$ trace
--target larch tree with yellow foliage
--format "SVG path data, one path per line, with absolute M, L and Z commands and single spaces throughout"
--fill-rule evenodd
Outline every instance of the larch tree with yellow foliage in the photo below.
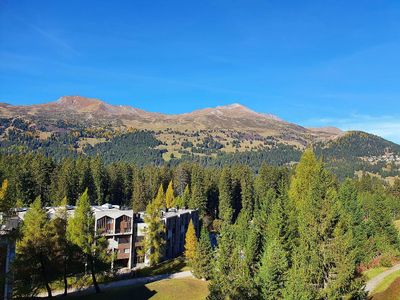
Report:
M 8 188 L 8 181 L 9 180 L 5 179 L 2 184 L 0 188 L 0 207 L 1 223 L 5 223 L 6 221 L 10 216 L 12 212 L 13 205 L 11 201 L 11 197 L 9 197 Z
M 166 208 L 168 209 L 173 207 L 175 203 L 174 192 L 172 181 L 170 181 L 167 189 L 165 197 L 166 201 Z
M 190 221 L 187 232 L 186 231 L 185 244 L 185 256 L 188 261 L 189 261 L 189 264 L 192 264 L 193 260 L 195 257 L 196 251 L 198 244 L 197 238 L 193 222 L 191 219 Z
M 163 194 L 162 186 L 161 184 L 157 197 L 147 205 L 146 211 L 144 217 L 144 221 L 146 224 L 144 231 L 145 232 L 144 243 L 143 255 L 146 255 L 148 259 L 151 267 L 157 264 L 161 261 L 163 256 L 165 243 L 164 237 L 165 233 L 165 226 L 160 216 L 160 201 L 159 197 Z
M 166 202 L 165 200 L 165 196 L 164 189 L 162 184 L 160 184 L 160 186 L 158 190 L 158 192 L 155 199 L 154 198 L 152 206 L 153 205 L 159 209 L 163 208 L 164 207 Z

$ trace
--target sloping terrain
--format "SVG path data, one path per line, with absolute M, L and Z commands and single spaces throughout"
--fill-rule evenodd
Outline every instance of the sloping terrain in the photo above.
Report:
M 170 115 L 148 112 L 128 106 L 119 106 L 111 105 L 97 99 L 74 96 L 65 96 L 56 101 L 45 104 L 26 106 L 14 106 L 2 103 L 0 107 L 0 116 L 4 118 L 19 117 L 30 120 L 35 123 L 57 127 L 57 121 L 61 120 L 70 124 L 86 124 L 86 126 L 100 126 L 104 124 L 115 126 L 122 126 L 148 130 L 170 130 L 187 132 L 203 130 L 212 132 L 227 131 L 245 133 L 263 137 L 274 137 L 281 141 L 296 144 L 300 146 L 314 140 L 324 140 L 333 138 L 341 134 L 340 130 L 308 129 L 282 120 L 276 116 L 258 113 L 238 104 L 203 109 L 184 114 Z
M 27 106 L 14 106 L 0 102 L 0 140 L 1 152 L 37 151 L 59 158 L 67 156 L 102 154 L 107 162 L 122 161 L 158 164 L 171 160 L 175 163 L 179 160 L 197 161 L 203 164 L 218 166 L 234 163 L 248 163 L 256 170 L 262 161 L 278 165 L 291 164 L 297 161 L 305 147 L 313 146 L 319 155 L 323 156 L 330 166 L 340 177 L 353 175 L 358 171 L 376 173 L 385 177 L 398 175 L 400 160 L 400 146 L 373 135 L 361 132 L 343 132 L 335 127 L 315 128 L 306 128 L 283 120 L 276 116 L 256 112 L 239 104 L 234 104 L 212 108 L 207 108 L 183 114 L 171 115 L 149 112 L 129 106 L 110 105 L 98 99 L 75 96 L 65 96 L 54 102 L 44 104 Z

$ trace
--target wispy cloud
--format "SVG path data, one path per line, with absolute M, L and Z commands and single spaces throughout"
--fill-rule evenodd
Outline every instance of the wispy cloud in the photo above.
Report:
M 43 27 L 31 22 L 26 21 L 25 19 L 16 14 L 12 12 L 8 12 L 10 16 L 19 22 L 23 24 L 41 37 L 49 43 L 58 49 L 64 54 L 71 55 L 81 55 L 79 51 L 74 48 L 66 39 L 57 34 L 52 30 Z
M 24 22 L 36 32 L 46 39 L 54 45 L 59 48 L 64 52 L 68 52 L 75 55 L 80 55 L 80 52 L 78 51 L 74 48 L 65 40 L 47 30 L 44 29 L 34 24 Z

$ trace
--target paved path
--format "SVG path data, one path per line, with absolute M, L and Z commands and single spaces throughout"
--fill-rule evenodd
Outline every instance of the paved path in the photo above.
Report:
M 385 271 L 368 281 L 366 284 L 365 290 L 368 292 L 372 292 L 387 276 L 399 270 L 400 270 L 400 264 L 398 264 Z
M 143 285 L 148 283 L 157 281 L 165 279 L 176 279 L 183 278 L 194 277 L 190 270 L 182 272 L 171 274 L 164 274 L 147 277 L 143 277 L 128 279 L 99 284 L 101 290 L 106 290 L 112 288 L 129 286 L 134 285 Z M 94 287 L 86 287 L 81 289 L 73 288 L 68 288 L 68 294 L 88 294 L 94 292 Z M 63 290 L 56 290 L 51 292 L 53 296 L 63 295 Z M 47 293 L 42 293 L 37 296 L 40 297 L 47 297 Z

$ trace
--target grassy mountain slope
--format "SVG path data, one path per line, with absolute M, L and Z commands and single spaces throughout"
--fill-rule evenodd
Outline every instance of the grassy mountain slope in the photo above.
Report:
M 358 171 L 366 171 L 388 176 L 398 175 L 400 160 L 400 146 L 373 135 L 357 131 L 344 133 L 335 128 L 307 128 L 284 121 L 275 116 L 255 112 L 239 104 L 208 108 L 180 115 L 166 115 L 148 112 L 128 106 L 114 106 L 97 99 L 74 96 L 68 96 L 51 103 L 28 106 L 14 106 L 0 103 L 0 152 L 23 152 L 36 151 L 59 158 L 67 156 L 88 155 L 102 155 L 106 162 L 124 161 L 142 164 L 161 164 L 166 161 L 173 163 L 183 160 L 196 161 L 202 164 L 216 166 L 235 163 L 246 163 L 257 169 L 262 161 L 277 165 L 291 164 L 297 162 L 303 149 L 312 145 L 318 154 L 324 157 L 328 164 L 340 177 L 353 175 Z

